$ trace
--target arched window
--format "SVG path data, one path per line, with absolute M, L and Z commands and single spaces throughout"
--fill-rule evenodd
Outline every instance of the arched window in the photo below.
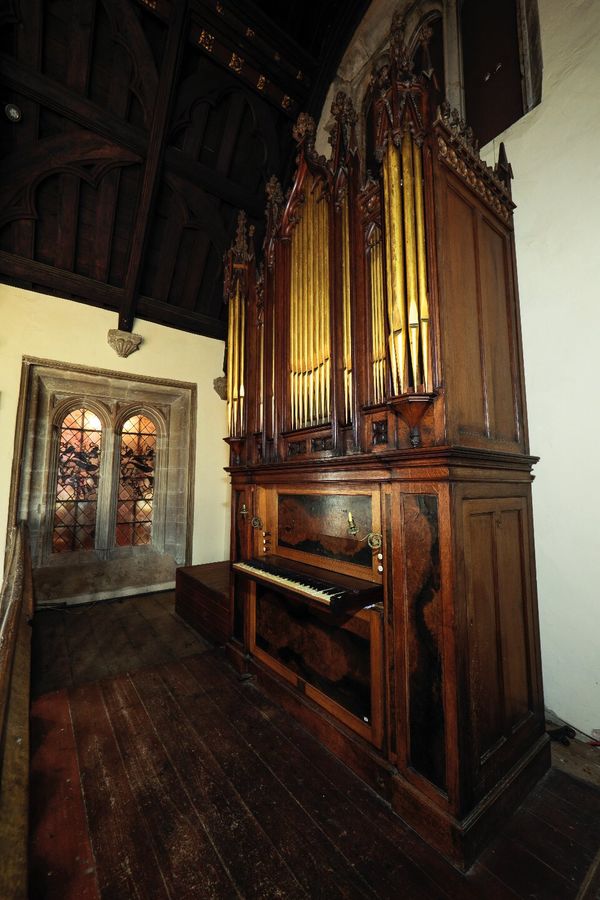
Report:
M 81 407 L 69 411 L 62 421 L 60 430 L 52 539 L 52 550 L 56 553 L 94 549 L 95 541 L 102 430 L 100 419 L 88 409 Z
M 137 546 L 151 543 L 154 497 L 155 463 L 157 432 L 154 422 L 144 415 L 132 415 L 123 425 L 121 431 L 118 497 L 117 503 L 116 542 L 117 546 Z

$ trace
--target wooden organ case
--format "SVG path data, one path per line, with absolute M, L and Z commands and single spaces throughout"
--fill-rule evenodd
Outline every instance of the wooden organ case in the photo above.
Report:
M 414 74 L 401 30 L 392 27 L 389 61 L 372 78 L 369 114 L 378 167 L 364 180 L 355 138 L 356 117 L 348 99 L 340 93 L 333 104 L 332 154 L 328 162 L 314 151 L 314 121 L 301 114 L 295 129 L 298 153 L 295 181 L 285 198 L 276 180 L 269 182 L 264 260 L 259 266 L 241 213 L 236 241 L 226 257 L 225 297 L 229 305 L 228 415 L 232 493 L 232 613 L 230 655 L 240 669 L 251 672 L 326 745 L 371 784 L 420 835 L 460 867 L 469 866 L 503 816 L 507 816 L 550 765 L 544 726 L 531 512 L 532 458 L 528 446 L 510 189 L 511 172 L 503 152 L 494 171 L 482 163 L 468 130 L 445 105 L 434 109 L 428 81 Z

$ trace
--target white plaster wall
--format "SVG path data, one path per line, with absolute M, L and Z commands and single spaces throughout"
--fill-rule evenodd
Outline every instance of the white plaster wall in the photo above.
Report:
M 513 196 L 517 206 L 515 222 L 531 450 L 542 458 L 535 470 L 534 507 L 538 587 L 546 706 L 586 733 L 600 726 L 600 486 L 598 475 L 600 421 L 597 388 L 600 338 L 600 3 L 596 0 L 539 0 L 544 72 L 542 103 L 484 150 L 490 163 L 503 139 L 514 171 Z
M 213 379 L 222 374 L 224 345 L 222 341 L 202 337 L 136 319 L 134 331 L 144 336 L 141 349 L 126 359 L 120 359 L 107 342 L 108 329 L 117 327 L 116 313 L 0 284 L 0 572 L 3 565 L 14 441 L 22 357 L 30 356 L 138 375 L 197 383 L 198 404 L 197 415 L 193 547 L 193 564 L 224 559 L 229 557 L 229 481 L 223 468 L 227 463 L 227 447 L 222 439 L 226 432 L 226 407 L 213 388 Z

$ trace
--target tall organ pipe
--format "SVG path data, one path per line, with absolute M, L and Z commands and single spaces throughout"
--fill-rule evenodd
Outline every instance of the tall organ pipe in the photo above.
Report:
M 402 220 L 402 194 L 400 180 L 400 164 L 398 148 L 390 142 L 387 149 L 383 166 L 385 205 L 386 261 L 387 300 L 392 387 L 394 394 L 402 393 L 405 383 L 406 353 L 406 318 L 404 272 L 404 246 Z
M 408 334 L 410 349 L 410 370 L 412 377 L 412 385 L 416 391 L 419 383 L 419 318 L 417 268 L 417 251 L 415 237 L 415 182 L 413 170 L 413 139 L 407 127 L 403 133 L 402 147 L 403 200 L 406 272 L 406 295 Z

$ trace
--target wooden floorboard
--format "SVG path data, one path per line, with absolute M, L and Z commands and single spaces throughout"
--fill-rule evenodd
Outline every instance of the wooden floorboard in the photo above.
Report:
M 30 795 L 36 806 L 31 810 L 30 857 L 30 900 L 96 900 L 100 897 L 96 874 L 96 865 L 89 838 L 86 814 L 82 795 L 78 761 L 71 719 L 69 698 L 66 691 L 60 691 L 35 699 L 31 709 L 31 733 L 32 751 L 30 767 Z
M 158 672 L 142 672 L 132 674 L 133 684 L 155 726 L 170 759 L 177 760 L 186 777 L 182 783 L 194 807 L 196 815 L 219 848 L 223 863 L 234 879 L 244 897 L 254 898 L 305 897 L 305 892 L 235 786 L 225 777 L 219 761 L 219 754 L 210 749 L 203 737 L 196 731 L 178 700 L 171 695 L 166 683 Z
M 285 785 L 271 771 L 245 742 L 240 740 L 234 725 L 211 704 L 205 701 L 205 695 L 195 679 L 182 664 L 165 667 L 162 673 L 165 681 L 175 696 L 185 698 L 187 713 L 194 727 L 218 756 L 223 775 L 234 784 L 262 830 L 268 835 L 278 852 L 308 895 L 320 897 L 356 897 L 373 896 L 373 892 L 330 840 L 321 822 L 316 824 L 302 805 L 298 804 Z
M 72 690 L 70 694 L 71 707 L 84 796 L 92 844 L 96 860 L 100 889 L 103 900 L 121 900 L 125 898 L 144 900 L 150 896 L 159 900 L 172 897 L 155 854 L 152 838 L 154 823 L 149 823 L 143 809 L 138 808 L 135 794 L 130 785 L 121 752 L 103 700 L 102 690 L 99 685 L 85 685 Z
M 164 878 L 172 896 L 183 898 L 198 896 L 200 891 L 208 898 L 218 898 L 237 894 L 235 884 L 222 864 L 218 851 L 199 818 L 182 784 L 181 777 L 185 772 L 179 759 L 172 763 L 128 676 L 123 676 L 102 684 L 104 699 L 123 759 L 125 774 L 151 840 L 154 852 Z
M 401 882 L 405 897 L 440 897 L 440 890 L 427 875 L 412 865 L 398 846 L 393 844 L 382 834 L 376 842 L 364 827 L 359 808 L 349 800 L 302 755 L 293 744 L 286 740 L 252 704 L 247 703 L 229 680 L 223 677 L 223 670 L 207 657 L 191 659 L 184 664 L 194 675 L 202 687 L 206 701 L 228 721 L 234 722 L 234 739 L 248 746 L 285 788 L 293 799 L 307 811 L 314 822 L 320 825 L 324 835 L 343 855 L 347 866 L 355 870 L 365 883 L 371 887 L 377 897 L 390 896 Z
M 436 884 L 438 897 L 450 896 L 459 900 L 469 900 L 483 896 L 480 889 L 485 888 L 485 896 L 491 899 L 511 897 L 511 892 L 488 871 L 476 866 L 466 879 L 439 855 L 435 853 L 410 829 L 401 822 L 366 784 L 358 779 L 282 709 L 275 706 L 249 681 L 242 682 L 229 674 L 227 666 L 218 658 L 213 660 L 213 665 L 239 693 L 242 704 L 253 704 L 276 731 L 285 739 L 280 753 L 286 760 L 291 752 L 303 754 L 296 764 L 303 771 L 316 769 L 341 796 L 351 801 L 362 830 L 369 835 L 371 842 L 391 845 L 390 853 L 393 859 L 399 852 L 411 860 L 412 864 Z M 474 891 L 471 884 L 473 874 L 477 874 L 478 888 Z
M 255 900 L 315 898 L 365 898 L 415 900 L 555 900 L 597 900 L 600 896 L 600 791 L 561 772 L 550 772 L 468 873 L 463 876 L 423 842 L 371 790 L 251 682 L 240 680 L 219 651 L 210 648 L 173 614 L 173 595 L 164 594 L 94 609 L 90 616 L 48 613 L 49 643 L 38 640 L 37 695 L 33 705 L 31 897 L 67 900 L 145 900 L 240 897 Z M 66 689 L 44 694 L 44 687 L 64 679 Z

